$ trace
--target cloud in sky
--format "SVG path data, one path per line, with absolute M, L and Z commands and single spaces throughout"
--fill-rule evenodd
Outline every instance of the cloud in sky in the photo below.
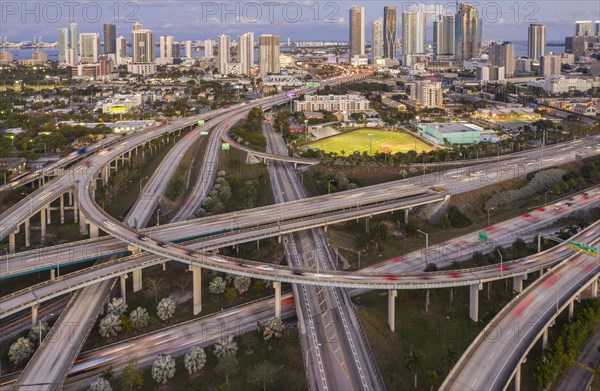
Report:
M 0 36 L 6 36 L 13 41 L 28 40 L 41 35 L 47 41 L 57 40 L 57 29 L 66 26 L 73 21 L 79 23 L 79 32 L 102 32 L 102 23 L 116 23 L 118 34 L 129 37 L 133 21 L 139 21 L 159 35 L 168 34 L 179 40 L 213 38 L 220 34 L 238 35 L 253 30 L 256 34 L 281 32 L 282 38 L 290 37 L 295 40 L 327 40 L 346 41 L 348 36 L 348 10 L 353 4 L 366 7 L 367 39 L 370 39 L 370 22 L 381 18 L 384 5 L 395 5 L 398 9 L 398 25 L 401 26 L 401 10 L 413 9 L 417 2 L 368 0 L 356 1 L 309 1 L 305 0 L 253 1 L 214 1 L 151 0 L 125 1 L 79 0 L 78 2 L 60 1 L 47 2 L 43 1 L 0 1 Z M 539 22 L 548 25 L 548 40 L 560 41 L 573 33 L 575 20 L 600 20 L 600 2 L 596 0 L 563 1 L 545 0 L 535 2 L 510 0 L 490 1 L 468 2 L 477 6 L 484 21 L 483 32 L 485 39 L 527 40 L 527 25 L 532 22 Z M 450 10 L 455 10 L 455 0 L 436 3 Z M 431 25 L 433 18 L 432 13 L 428 18 L 428 40 L 432 40 Z M 425 1 L 427 9 L 434 10 L 436 2 Z

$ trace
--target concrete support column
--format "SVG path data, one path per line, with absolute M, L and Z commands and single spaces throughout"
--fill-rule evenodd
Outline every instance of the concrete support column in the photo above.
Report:
M 68 204 L 69 206 L 73 206 L 74 205 L 73 202 L 73 193 L 70 189 L 67 193 L 68 197 Z
M 479 284 L 473 284 L 475 285 L 470 285 L 470 317 L 474 322 L 478 322 L 478 312 L 479 300 L 478 293 L 482 288 L 483 287 Z
M 78 223 L 79 219 L 77 218 L 79 217 L 78 206 L 76 202 L 73 202 L 73 215 L 74 223 Z M 71 194 L 73 193 L 68 193 Z
M 545 352 L 548 342 L 548 338 L 549 328 L 547 327 L 545 327 L 543 332 L 542 339 L 542 350 L 544 350 Z
M 121 299 L 122 297 L 125 302 L 126 300 L 126 281 L 128 277 L 127 274 L 124 274 L 120 276 L 120 281 Z
M 598 280 L 596 279 L 593 280 L 589 287 L 590 291 L 591 298 L 597 298 L 598 296 Z
M 53 280 L 55 279 L 55 274 L 56 270 L 54 269 L 50 269 L 50 279 Z
M 397 296 L 397 290 L 390 290 L 392 289 L 388 290 L 388 323 L 389 327 L 392 332 L 395 332 L 395 300 Z
M 139 292 L 142 288 L 142 269 L 137 269 L 132 272 L 133 280 L 133 292 Z
M 517 369 L 515 373 L 514 378 L 515 391 L 520 391 L 521 381 L 521 364 L 520 362 L 517 366 Z
M 86 220 L 84 213 L 79 209 L 78 212 L 76 211 L 76 215 L 78 213 L 79 215 L 79 221 L 80 231 L 80 235 L 87 235 L 88 231 Z
M 46 235 L 46 220 L 47 214 L 46 209 L 48 208 L 44 207 L 40 212 L 40 217 L 41 237 L 41 241 L 44 242 Z
M 192 272 L 193 294 L 193 315 L 197 315 L 201 312 L 202 308 L 201 295 L 201 267 L 196 265 L 190 265 L 190 269 Z
M 407 224 L 408 224 L 409 210 L 410 209 L 405 209 L 404 212 L 404 223 Z
M 541 278 L 544 274 L 544 269 L 540 269 L 539 272 L 539 277 Z
M 273 287 L 275 290 L 275 317 L 279 319 L 281 319 L 281 282 L 277 281 L 273 282 Z
M 90 238 L 95 238 L 99 237 L 99 229 L 95 224 L 91 223 L 89 225 L 89 230 Z
M 574 305 L 575 301 L 573 300 L 571 301 L 570 302 L 568 308 L 568 320 L 571 321 L 574 314 Z
M 47 224 L 51 224 L 51 209 L 50 204 L 48 204 L 45 209 L 46 210 L 47 218 Z
M 366 217 L 365 220 L 365 233 L 369 233 L 369 217 Z
M 523 290 L 523 281 L 525 280 L 524 276 L 516 276 L 514 277 L 513 278 L 513 291 L 519 293 L 521 293 Z
M 10 233 L 9 236 L 9 252 L 11 253 L 15 253 L 16 249 L 15 242 L 15 233 Z
M 25 243 L 25 247 L 30 247 L 31 243 L 30 242 L 30 218 L 26 218 L 24 222 L 24 229 Z
M 65 209 L 64 200 L 64 194 L 59 197 L 60 206 L 60 223 L 63 224 L 64 224 L 65 220 L 64 213 Z
M 31 313 L 32 327 L 36 325 L 37 324 L 38 312 L 38 304 L 36 304 L 31 307 Z

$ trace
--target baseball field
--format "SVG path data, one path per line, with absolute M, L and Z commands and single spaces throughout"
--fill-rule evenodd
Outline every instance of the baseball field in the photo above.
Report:
M 344 155 L 348 156 L 356 151 L 370 153 L 371 144 L 372 142 L 372 153 L 381 152 L 389 153 L 406 152 L 415 149 L 415 139 L 411 134 L 375 129 L 366 128 L 351 131 L 310 143 L 304 145 L 305 148 L 310 148 L 322 150 L 326 152 L 335 152 L 341 156 L 344 150 Z M 417 139 L 416 142 L 416 149 L 418 153 L 425 151 L 429 151 L 433 148 Z

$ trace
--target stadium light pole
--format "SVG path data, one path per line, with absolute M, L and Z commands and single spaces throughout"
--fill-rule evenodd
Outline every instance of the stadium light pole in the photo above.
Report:
M 368 134 L 370 141 L 370 156 L 372 156 L 372 138 L 373 134 L 371 133 Z

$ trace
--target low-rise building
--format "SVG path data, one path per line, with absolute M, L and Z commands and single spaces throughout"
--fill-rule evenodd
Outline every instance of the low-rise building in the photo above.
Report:
M 591 89 L 600 87 L 600 80 L 597 78 L 592 79 L 572 78 L 559 77 L 557 78 L 547 78 L 527 83 L 528 86 L 538 87 L 544 89 L 549 94 L 558 94 L 567 93 L 571 91 L 578 91 L 585 92 Z
M 135 94 L 125 95 L 117 94 L 105 100 L 97 102 L 96 106 L 96 110 L 101 109 L 103 113 L 115 114 L 119 114 L 126 113 L 137 107 L 141 106 L 143 102 L 141 94 Z
M 419 125 L 419 132 L 421 136 L 438 145 L 444 145 L 446 142 L 450 144 L 476 144 L 482 141 L 489 141 L 498 140 L 493 130 L 487 130 L 474 124 L 466 123 L 450 122 L 452 123 L 425 123 Z
M 351 113 L 369 110 L 370 106 L 370 102 L 363 96 L 356 94 L 348 94 L 344 95 L 306 95 L 303 101 L 299 100 L 294 101 L 294 111 L 318 111 L 322 110 L 331 111 L 345 111 Z

